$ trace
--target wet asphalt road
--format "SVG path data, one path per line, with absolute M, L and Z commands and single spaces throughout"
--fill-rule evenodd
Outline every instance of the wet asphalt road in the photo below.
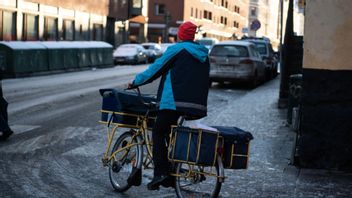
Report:
M 146 66 L 123 67 L 77 72 L 64 74 L 18 79 L 8 79 L 3 82 L 5 95 L 10 104 L 9 109 L 10 125 L 16 133 L 7 142 L 0 142 L 0 197 L 175 197 L 174 190 L 163 188 L 159 191 L 147 191 L 146 185 L 152 174 L 151 170 L 143 171 L 143 184 L 139 187 L 134 187 L 125 193 L 121 194 L 114 192 L 109 181 L 107 169 L 102 166 L 101 159 L 107 139 L 105 126 L 99 124 L 101 100 L 98 89 L 103 88 L 118 87 L 123 88 L 133 77 L 135 73 L 143 70 Z M 348 189 L 352 189 L 352 184 L 346 186 L 340 179 L 333 178 L 322 175 L 319 182 L 315 181 L 315 177 L 299 177 L 301 171 L 288 166 L 293 144 L 294 135 L 285 124 L 285 111 L 277 109 L 279 77 L 263 84 L 255 89 L 250 89 L 245 86 L 230 85 L 220 86 L 215 84 L 210 90 L 208 106 L 208 117 L 200 121 L 204 124 L 217 125 L 236 126 L 252 132 L 255 138 L 251 143 L 249 170 L 226 170 L 227 179 L 222 188 L 220 197 L 335 197 L 335 195 L 348 195 Z M 142 88 L 143 93 L 155 93 L 155 84 Z

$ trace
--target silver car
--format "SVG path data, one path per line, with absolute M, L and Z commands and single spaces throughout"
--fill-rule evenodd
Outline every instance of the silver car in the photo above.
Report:
M 148 62 L 147 57 L 146 51 L 141 44 L 124 44 L 122 45 L 121 45 L 113 52 L 114 64 L 131 64 L 146 63 Z
M 258 51 L 262 58 L 266 66 L 266 75 L 267 79 L 275 78 L 277 75 L 278 62 L 277 58 L 274 53 L 272 46 L 270 43 L 270 40 L 263 38 L 257 38 L 253 37 L 255 38 L 247 38 L 243 40 L 251 42 L 255 44 L 258 50 Z
M 250 83 L 254 87 L 258 85 L 259 82 L 265 80 L 265 65 L 254 43 L 243 41 L 224 41 L 214 45 L 209 54 L 210 62 L 210 86 L 212 82 L 217 82 L 221 83 L 226 82 L 236 82 L 241 81 Z
M 153 62 L 162 55 L 162 51 L 160 45 L 157 43 L 142 43 L 142 45 L 146 51 L 147 53 L 148 61 L 152 63 Z

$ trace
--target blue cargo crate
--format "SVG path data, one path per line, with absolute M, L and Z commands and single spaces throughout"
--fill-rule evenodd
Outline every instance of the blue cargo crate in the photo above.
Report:
M 250 142 L 253 138 L 252 133 L 248 132 L 236 127 L 216 126 L 211 126 L 219 131 L 221 139 L 222 139 L 221 143 L 223 148 L 222 156 L 224 168 L 231 169 L 247 169 L 248 165 L 249 155 L 249 150 Z
M 173 126 L 171 130 L 171 136 L 170 141 L 169 152 L 168 156 L 170 161 L 186 163 L 205 166 L 214 166 L 216 162 L 219 136 L 219 132 L 207 130 L 180 126 Z

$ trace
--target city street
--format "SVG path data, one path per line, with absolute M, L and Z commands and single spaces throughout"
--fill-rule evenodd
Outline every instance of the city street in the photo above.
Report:
M 107 140 L 107 136 L 105 126 L 98 123 L 100 117 L 101 97 L 98 90 L 102 88 L 124 88 L 128 82 L 132 80 L 135 74 L 145 69 L 145 65 L 138 66 L 119 66 L 112 68 L 98 69 L 60 74 L 3 80 L 4 94 L 9 103 L 9 123 L 15 133 L 7 142 L 0 142 L 0 197 L 131 197 L 175 197 L 175 191 L 170 188 L 162 188 L 158 191 L 147 191 L 146 184 L 151 180 L 152 170 L 143 171 L 143 184 L 139 187 L 133 187 L 128 191 L 122 194 L 115 192 L 110 183 L 107 168 L 102 165 L 101 160 Z M 230 85 L 219 86 L 215 82 L 209 92 L 208 105 L 208 117 L 199 121 L 203 124 L 210 125 L 236 126 L 251 132 L 255 139 L 251 141 L 249 167 L 247 170 L 225 170 L 226 178 L 219 197 L 352 197 L 352 174 L 331 171 L 299 169 L 289 165 L 295 134 L 286 123 L 286 110 L 277 108 L 279 93 L 280 75 L 274 79 L 263 84 L 254 89 L 250 89 L 246 86 Z M 142 93 L 156 93 L 156 83 L 142 87 Z

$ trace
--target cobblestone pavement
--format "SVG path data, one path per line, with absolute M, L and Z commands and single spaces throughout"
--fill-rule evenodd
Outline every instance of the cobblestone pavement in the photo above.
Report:
M 139 187 L 134 187 L 125 193 L 120 194 L 113 191 L 109 181 L 106 168 L 102 167 L 101 159 L 106 143 L 106 132 L 104 126 L 96 123 L 99 118 L 98 110 L 101 100 L 94 86 L 94 93 L 88 93 L 79 92 L 79 96 L 73 96 L 66 100 L 40 104 L 19 113 L 10 113 L 11 124 L 16 134 L 7 142 L 0 144 L 0 197 L 119 197 L 133 198 L 138 197 L 175 197 L 175 190 L 163 188 L 159 191 L 147 191 L 146 186 L 152 175 L 152 170 L 143 171 L 143 184 Z M 249 167 L 247 170 L 225 170 L 227 178 L 221 189 L 220 197 L 303 197 L 352 197 L 352 174 L 334 171 L 301 169 L 289 165 L 295 134 L 286 123 L 286 110 L 277 109 L 279 89 L 279 77 L 252 90 L 240 87 L 214 85 L 209 94 L 209 109 L 208 116 L 200 122 L 210 126 L 214 125 L 235 126 L 251 132 L 255 139 L 251 141 Z M 104 77 L 105 82 L 99 81 L 102 86 L 110 85 L 115 88 L 117 79 L 124 83 L 128 81 L 127 77 Z M 28 89 L 27 97 L 36 95 L 33 89 Z M 22 97 L 15 97 L 16 91 L 14 96 L 9 98 L 12 102 Z M 59 91 L 57 87 L 45 89 Z M 75 82 L 71 87 L 80 85 Z M 81 86 L 76 89 L 82 91 Z M 43 89 L 37 91 L 42 94 Z M 66 87 L 62 92 L 67 92 Z M 90 74 L 86 76 L 98 76 Z M 88 82 L 82 82 L 85 86 Z
M 286 110 L 281 110 L 277 108 L 279 84 L 279 80 L 276 79 L 260 86 L 239 99 L 228 100 L 225 108 L 221 108 L 216 105 L 211 108 L 209 114 L 216 115 L 203 120 L 207 125 L 219 125 L 236 126 L 251 132 L 255 139 L 251 141 L 249 167 L 247 170 L 226 170 L 227 181 L 222 185 L 221 197 L 300 197 L 304 198 L 309 197 L 352 197 L 352 174 L 340 172 L 323 170 L 299 169 L 289 164 L 295 137 L 295 133 L 291 129 L 286 123 Z M 215 90 L 212 95 L 217 93 Z M 216 99 L 215 95 L 211 98 Z M 228 92 L 232 92 L 229 88 Z

